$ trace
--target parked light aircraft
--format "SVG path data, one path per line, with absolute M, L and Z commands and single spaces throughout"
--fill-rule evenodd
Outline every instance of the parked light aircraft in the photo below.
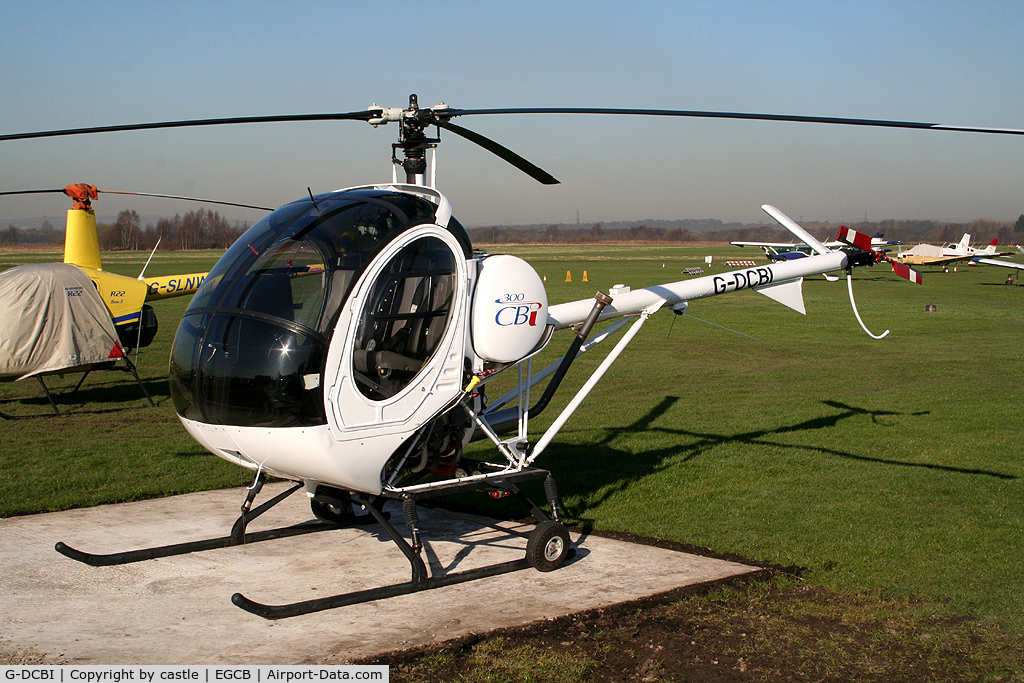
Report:
M 919 244 L 907 250 L 896 253 L 895 258 L 906 265 L 917 265 L 940 266 L 946 269 L 949 264 L 965 261 L 969 261 L 977 257 L 1000 256 L 1012 255 L 1010 251 L 1002 252 L 997 251 L 998 239 L 994 239 L 985 248 L 980 249 L 970 246 L 971 235 L 966 232 L 958 243 L 948 243 L 942 246 L 926 244 Z
M 378 524 L 407 558 L 413 573 L 409 582 L 284 605 L 266 605 L 235 593 L 233 603 L 265 618 L 278 618 L 442 586 L 532 566 L 544 572 L 558 567 L 572 551 L 553 477 L 533 465 L 648 319 L 664 309 L 683 315 L 693 300 L 752 289 L 803 314 L 802 278 L 887 261 L 898 275 L 920 283 L 917 272 L 873 249 L 869 237 L 841 229 L 842 248 L 830 249 L 770 204 L 762 208 L 814 251 L 808 258 L 736 270 L 563 304 L 549 305 L 543 281 L 530 265 L 515 256 L 476 254 L 448 199 L 435 186 L 432 159 L 443 129 L 483 146 L 544 184 L 558 183 L 551 175 L 495 142 L 450 122 L 454 117 L 491 114 L 599 114 L 737 118 L 1001 133 L 1008 131 L 904 122 L 685 111 L 604 109 L 454 109 L 443 104 L 421 110 L 414 95 L 406 108 L 373 107 L 350 113 L 169 122 L 0 136 L 3 140 L 122 130 L 294 120 L 359 120 L 375 125 L 398 124 L 391 181 L 301 197 L 256 223 L 223 255 L 194 296 L 175 335 L 170 363 L 171 394 L 182 425 L 212 453 L 254 472 L 254 481 L 229 537 L 106 555 L 90 554 L 58 542 L 57 551 L 92 565 L 116 564 L 367 522 Z M 427 575 L 416 512 L 420 500 L 467 490 L 518 496 L 540 522 L 528 537 L 524 559 L 438 577 Z M 538 440 L 528 437 L 529 422 L 545 408 L 578 354 L 629 326 L 606 357 Z M 246 534 L 246 524 L 288 495 L 304 489 L 319 523 Z M 565 329 L 572 329 L 563 359 L 534 373 L 531 360 Z M 295 482 L 290 489 L 257 507 L 251 506 L 268 474 Z M 517 388 L 495 399 L 486 394 L 494 378 L 515 368 L 522 373 Z M 496 454 L 489 461 L 463 458 L 463 447 L 476 436 L 491 440 Z M 519 490 L 520 483 L 543 480 L 550 517 Z M 382 508 L 388 500 L 401 503 L 409 540 L 392 523 Z M 551 377 L 539 399 L 531 406 L 532 386 Z M 616 320 L 590 337 L 596 322 Z
M 793 243 L 746 241 L 731 241 L 730 245 L 742 247 L 751 246 L 760 247 L 764 252 L 766 257 L 772 261 L 791 260 L 803 258 L 812 254 L 813 250 L 808 246 L 801 243 Z M 871 246 L 873 250 L 886 252 L 885 246 L 902 245 L 900 241 L 884 241 L 884 233 L 877 233 L 871 237 Z M 836 241 L 825 241 L 824 245 L 830 248 L 839 248 L 844 246 L 842 242 Z
M 207 273 L 195 273 L 150 277 L 144 276 L 145 266 L 138 277 L 132 278 L 103 270 L 100 253 L 95 214 L 90 203 L 104 192 L 91 185 L 76 183 L 52 192 L 62 192 L 73 199 L 73 206 L 67 213 L 63 263 L 72 265 L 84 272 L 93 283 L 111 314 L 121 345 L 128 349 L 146 347 L 151 343 L 159 325 L 148 302 L 193 294 L 203 282 Z M 5 192 L 0 194 L 17 194 L 14 192 Z

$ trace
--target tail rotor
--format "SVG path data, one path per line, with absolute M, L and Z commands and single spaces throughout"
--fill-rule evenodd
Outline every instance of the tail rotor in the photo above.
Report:
M 897 260 L 890 257 L 874 249 L 872 245 L 872 238 L 867 235 L 841 225 L 837 236 L 837 240 L 853 247 L 871 257 L 870 263 L 865 256 L 860 254 L 847 252 L 850 257 L 851 266 L 871 265 L 882 261 L 887 262 L 891 265 L 895 274 L 916 284 L 922 284 L 922 274 Z
M 837 240 L 852 247 L 842 250 L 847 253 L 849 266 L 847 272 L 848 289 L 851 305 L 856 318 L 864 332 L 874 339 L 879 340 L 890 334 L 888 329 L 879 335 L 873 334 L 866 326 L 862 320 L 855 302 L 852 286 L 852 267 L 869 266 L 882 261 L 888 262 L 892 267 L 895 274 L 912 282 L 918 284 L 922 283 L 921 273 L 873 248 L 871 237 L 867 235 L 842 226 L 837 236 Z

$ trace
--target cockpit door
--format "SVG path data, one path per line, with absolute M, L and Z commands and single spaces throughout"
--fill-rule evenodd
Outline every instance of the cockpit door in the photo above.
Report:
M 462 248 L 451 233 L 435 225 L 424 225 L 401 234 L 374 259 L 348 298 L 331 340 L 327 363 L 325 401 L 330 422 L 343 433 L 354 430 L 366 435 L 381 428 L 392 432 L 395 424 L 408 423 L 414 428 L 425 422 L 459 395 L 463 378 L 467 307 L 467 267 Z

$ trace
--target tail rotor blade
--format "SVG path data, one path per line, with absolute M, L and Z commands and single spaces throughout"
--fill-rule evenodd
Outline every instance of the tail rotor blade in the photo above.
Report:
M 849 245 L 854 246 L 865 251 L 874 251 L 872 244 L 872 237 L 841 225 L 837 236 L 837 240 Z
M 887 258 L 893 268 L 893 272 L 899 276 L 904 278 L 916 284 L 922 284 L 922 274 L 918 271 L 900 262 Z

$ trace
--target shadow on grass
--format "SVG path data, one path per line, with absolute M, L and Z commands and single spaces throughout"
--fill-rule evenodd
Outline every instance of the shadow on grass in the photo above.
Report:
M 584 446 L 560 446 L 552 459 L 557 461 L 557 478 L 564 483 L 565 493 L 585 496 L 589 507 L 598 505 L 615 493 L 656 472 L 695 459 L 711 449 L 728 444 L 746 444 L 752 446 L 791 449 L 865 462 L 899 467 L 916 468 L 963 475 L 991 477 L 1002 480 L 1017 480 L 1017 476 L 984 469 L 964 468 L 920 462 L 910 462 L 861 454 L 848 450 L 813 445 L 788 443 L 778 438 L 786 434 L 824 430 L 836 427 L 841 421 L 860 416 L 869 416 L 874 423 L 881 425 L 884 418 L 909 415 L 898 412 L 866 409 L 827 399 L 821 403 L 837 412 L 774 428 L 735 433 L 698 432 L 680 428 L 661 427 L 653 424 L 671 409 L 679 399 L 670 395 L 664 398 L 645 415 L 627 427 L 607 429 L 603 438 Z M 679 442 L 666 447 L 637 452 L 624 452 L 613 445 L 620 435 L 634 436 L 638 431 L 680 437 Z M 908 414 L 912 416 L 929 414 L 924 411 Z
M 56 376 L 47 378 L 45 392 L 37 379 L 27 379 L 20 383 L 25 387 L 21 396 L 8 396 L 0 399 L 0 404 L 6 412 L 10 407 L 15 409 L 10 418 L 42 417 L 56 415 L 51 404 L 51 399 L 62 414 L 115 412 L 143 406 L 133 405 L 141 400 L 148 407 L 147 392 L 157 406 L 162 405 L 169 397 L 169 382 L 165 379 L 142 378 L 141 385 L 129 374 L 107 371 L 102 374 L 91 375 L 76 389 L 81 373 Z M 33 413 L 27 414 L 15 406 L 20 406 Z

